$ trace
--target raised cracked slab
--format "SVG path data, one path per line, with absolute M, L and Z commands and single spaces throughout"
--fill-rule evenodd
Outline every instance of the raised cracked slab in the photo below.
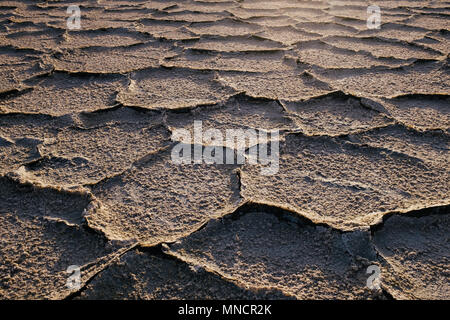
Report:
M 145 251 L 127 252 L 117 261 L 96 277 L 88 284 L 86 288 L 77 299 L 206 299 L 286 299 L 293 298 L 275 290 L 251 290 L 245 289 L 214 274 L 210 273 L 198 266 L 194 266 L 157 254 L 152 254 Z
M 450 136 L 439 130 L 433 131 L 418 131 L 411 128 L 400 125 L 390 125 L 384 127 L 376 128 L 367 131 L 354 134 L 349 136 L 349 140 L 360 144 L 364 144 L 380 148 L 384 148 L 407 155 L 411 157 L 417 158 L 427 162 L 435 162 L 437 166 L 448 167 L 448 161 L 450 141 Z
M 52 185 L 59 185 L 68 187 L 95 183 L 105 178 L 113 176 L 126 170 L 136 161 L 166 145 L 171 135 L 166 128 L 160 124 L 161 116 L 156 114 L 146 113 L 125 109 L 119 109 L 102 113 L 88 114 L 81 117 L 81 126 L 70 126 L 61 128 L 59 132 L 41 142 L 39 146 L 39 151 L 42 157 L 19 169 L 19 174 L 30 180 Z M 106 144 L 102 143 L 106 137 L 110 141 Z
M 45 74 L 49 72 L 50 68 L 40 62 L 39 58 L 34 51 L 30 51 L 26 50 L 22 51 L 16 51 L 9 47 L 2 47 L 0 54 L 1 59 L 0 66 L 1 66 L 0 73 L 0 94 L 16 91 L 24 86 L 22 82 L 33 77 Z
M 73 49 L 67 50 L 61 53 L 57 53 L 45 59 L 46 62 L 53 65 L 56 70 L 70 72 L 99 73 L 125 73 L 140 69 L 152 67 L 158 67 L 161 59 L 172 56 L 176 53 L 170 51 L 170 48 L 163 49 L 164 44 L 157 42 L 147 42 L 149 43 L 134 46 L 114 47 L 91 47 L 79 49 Z
M 245 166 L 241 172 L 242 196 L 247 199 L 258 202 L 275 204 L 280 207 L 289 208 L 317 223 L 325 223 L 342 230 L 352 230 L 357 227 L 366 226 L 377 222 L 383 214 L 392 211 L 403 211 L 448 203 L 449 186 L 446 182 L 449 177 L 448 163 L 444 165 L 432 162 L 427 162 L 394 149 L 390 150 L 388 146 L 376 147 L 342 141 L 327 136 L 311 137 L 300 135 L 289 135 L 281 146 L 279 166 L 279 171 L 269 176 L 260 175 L 259 166 Z M 442 156 L 448 158 L 448 149 Z
M 84 111 L 93 111 L 111 107 L 116 104 L 115 99 L 118 92 L 126 86 L 126 81 L 123 77 L 111 76 L 79 76 L 62 73 L 55 73 L 53 76 L 35 80 L 26 84 L 31 88 L 25 92 L 2 101 L 3 108 L 9 112 L 36 113 L 40 113 L 58 116 L 71 113 L 78 113 Z M 95 96 L 92 92 L 96 92 Z
M 93 275 L 101 270 L 108 261 L 120 247 L 109 243 L 102 237 L 85 228 L 81 223 L 83 211 L 88 205 L 89 199 L 86 195 L 75 192 L 71 193 L 61 190 L 41 188 L 35 185 L 24 184 L 2 177 L 0 177 L 0 222 L 2 226 L 0 233 L 2 243 L 0 273 L 1 278 L 0 293 L 0 299 L 21 299 L 64 298 L 78 289 L 66 287 L 67 280 L 70 275 L 66 271 L 69 266 L 75 265 L 81 268 L 81 286 Z
M 273 99 L 294 100 L 298 100 L 321 95 L 333 91 L 328 84 L 319 80 L 310 74 L 305 72 L 292 71 L 292 72 L 253 73 L 224 72 L 219 74 L 219 81 L 224 84 L 238 91 L 243 91 L 248 95 L 254 97 L 261 97 Z
M 329 228 L 311 225 L 292 216 L 278 216 L 272 213 L 262 212 L 248 212 L 236 219 L 230 218 L 211 221 L 205 228 L 186 238 L 170 246 L 168 253 L 193 265 L 199 265 L 241 285 L 256 289 L 273 288 L 300 299 L 324 299 L 329 298 L 350 299 L 367 298 L 373 295 L 365 286 L 365 266 L 371 260 L 365 260 L 355 253 L 346 249 L 347 240 L 351 238 Z M 375 255 L 369 251 L 366 259 Z
M 332 87 L 357 96 L 372 97 L 393 97 L 401 95 L 414 94 L 424 94 L 437 95 L 448 94 L 448 88 L 450 84 L 450 78 L 449 74 L 446 70 L 446 63 L 417 63 L 407 67 L 389 70 L 364 70 L 359 72 L 352 70 L 338 70 L 318 71 L 319 79 L 329 83 Z
M 256 131 L 261 130 L 265 132 L 269 132 L 273 130 L 287 130 L 296 128 L 295 124 L 284 111 L 282 106 L 278 103 L 269 99 L 257 98 L 253 98 L 243 94 L 239 94 L 232 97 L 223 104 L 213 106 L 201 107 L 184 112 L 176 113 L 169 113 L 167 117 L 167 123 L 173 133 L 171 139 L 188 143 L 194 143 L 194 134 L 195 121 L 197 121 L 198 128 L 204 132 L 211 130 L 219 131 L 222 137 L 222 141 L 209 141 L 205 136 L 202 140 L 204 146 L 208 145 L 225 146 L 227 134 L 227 130 L 239 130 L 252 129 Z M 182 139 L 176 135 L 176 130 L 188 130 L 190 137 L 189 142 Z
M 117 100 L 125 105 L 145 107 L 151 109 L 162 109 L 160 108 L 173 109 L 191 107 L 202 105 L 218 103 L 225 100 L 236 92 L 232 89 L 224 86 L 215 80 L 215 75 L 211 72 L 198 71 L 187 69 L 169 69 L 163 68 L 161 69 L 150 69 L 137 72 L 132 74 L 130 82 L 127 88 L 118 94 Z
M 391 99 L 385 100 L 384 104 L 390 115 L 406 125 L 422 130 L 433 130 L 440 129 L 446 131 L 450 128 L 450 96 L 448 94 L 428 94 L 414 94 L 400 95 Z
M 87 217 L 89 225 L 104 232 L 109 239 L 126 240 L 135 239 L 146 245 L 152 245 L 162 242 L 174 240 L 197 229 L 212 217 L 231 211 L 239 201 L 238 190 L 238 179 L 233 165 L 184 164 L 180 165 L 171 161 L 171 149 L 165 149 L 150 155 L 122 174 L 104 180 L 92 187 L 92 192 L 99 201 L 98 207 L 92 209 Z
M 389 217 L 383 224 L 383 228 L 376 231 L 373 237 L 377 252 L 387 261 L 382 268 L 382 283 L 396 299 L 445 299 L 450 293 L 449 271 L 450 257 L 449 239 L 450 221 L 447 208 L 442 210 L 442 214 L 433 214 L 425 216 L 397 216 Z
M 358 98 L 343 94 L 340 92 L 334 92 L 330 94 L 317 97 L 304 101 L 290 101 L 282 102 L 290 116 L 301 131 L 309 135 L 340 135 L 372 128 L 381 127 L 392 123 L 392 120 L 382 113 L 367 106 Z

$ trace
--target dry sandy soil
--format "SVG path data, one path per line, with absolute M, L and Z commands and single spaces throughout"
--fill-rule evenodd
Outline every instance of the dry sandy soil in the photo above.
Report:
M 0 299 L 450 299 L 450 167 L 449 163 L 450 107 L 449 87 L 450 1 L 372 1 L 381 8 L 381 29 L 367 29 L 367 1 L 251 1 L 215 0 L 158 1 L 2 1 L 0 10 Z M 170 159 L 176 129 L 191 130 L 195 120 L 202 120 L 204 128 L 280 130 L 279 173 L 261 176 L 259 166 L 247 163 L 231 165 L 208 164 L 176 165 Z M 67 30 L 68 5 L 81 5 L 81 30 Z M 73 264 L 81 267 L 81 288 L 68 288 L 66 268 Z M 380 289 L 367 288 L 367 268 L 373 264 L 381 269 Z

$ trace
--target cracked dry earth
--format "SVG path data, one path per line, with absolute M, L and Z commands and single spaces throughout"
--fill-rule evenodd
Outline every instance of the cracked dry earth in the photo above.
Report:
M 381 8 L 382 24 L 379 30 L 366 29 L 367 1 L 267 1 L 197 0 L 175 1 L 21 1 L 0 1 L 0 299 L 450 299 L 450 188 L 449 184 L 450 98 L 449 93 L 450 1 L 372 1 Z M 195 119 L 203 121 L 203 128 L 280 130 L 279 172 L 269 176 L 260 175 L 260 165 L 243 164 L 227 165 L 177 165 L 171 161 L 171 150 L 177 142 L 172 132 L 177 129 L 191 130 Z M 67 30 L 68 5 L 81 5 L 81 30 Z M 67 266 L 81 266 L 81 289 L 66 288 Z M 371 264 L 381 268 L 381 289 L 373 290 L 366 286 Z

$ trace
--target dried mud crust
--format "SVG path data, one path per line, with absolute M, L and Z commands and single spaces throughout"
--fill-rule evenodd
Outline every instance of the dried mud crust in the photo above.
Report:
M 42 187 L 16 181 L 2 177 L 0 181 L 1 189 L 0 221 L 2 226 L 1 233 L 1 239 L 2 243 L 0 272 L 2 276 L 0 291 L 0 298 L 5 299 L 60 299 L 66 297 L 77 290 L 66 288 L 67 275 L 66 271 L 69 266 L 76 265 L 80 267 L 83 276 L 81 285 L 105 266 L 107 262 L 120 252 L 121 246 L 110 242 L 103 237 L 86 228 L 82 221 L 83 211 L 89 202 L 89 198 L 86 194 Z
M 425 154 L 422 158 L 402 153 L 401 150 L 389 149 L 388 146 L 379 147 L 347 141 L 342 138 L 323 136 L 310 137 L 299 134 L 290 134 L 280 146 L 279 170 L 277 174 L 268 176 L 260 175 L 258 166 L 245 166 L 241 172 L 241 194 L 244 198 L 259 202 L 272 203 L 282 207 L 289 207 L 318 223 L 326 223 L 341 230 L 349 230 L 374 224 L 385 214 L 392 211 L 406 212 L 412 209 L 447 204 L 449 191 L 448 179 L 449 175 L 448 168 L 440 164 L 446 162 L 447 153 L 443 154 L 443 162 L 436 162 Z M 371 134 L 377 134 L 376 130 Z
M 169 148 L 142 159 L 131 168 L 115 177 L 103 180 L 91 187 L 92 193 L 100 202 L 99 207 L 89 213 L 87 217 L 89 225 L 104 232 L 108 238 L 120 240 L 131 240 L 135 239 L 144 245 L 149 246 L 164 242 L 170 242 L 199 228 L 210 218 L 232 210 L 240 200 L 239 195 L 239 182 L 233 165 L 225 165 L 187 164 L 181 166 L 170 161 L 171 152 Z
M 388 219 L 384 224 L 383 228 L 375 233 L 374 243 L 378 252 L 386 261 L 382 267 L 383 283 L 395 299 L 441 299 L 450 295 L 450 287 L 448 266 L 450 262 L 449 235 L 449 215 L 436 213 L 425 216 L 395 216 Z
M 449 229 L 450 181 L 449 148 L 450 120 L 449 25 L 450 1 L 380 1 L 381 29 L 367 30 L 367 1 L 232 1 L 85 1 L 81 6 L 81 30 L 67 30 L 67 8 L 73 1 L 22 1 L 0 2 L 0 299 L 437 299 L 449 299 Z M 260 166 L 247 163 L 231 165 L 178 165 L 171 161 L 171 150 L 179 141 L 175 130 L 192 132 L 195 120 L 202 120 L 203 130 L 218 129 L 224 137 L 227 129 L 280 130 L 279 168 L 275 175 L 263 176 Z M 366 285 L 368 265 L 381 267 L 381 289 L 371 291 Z M 78 265 L 81 269 L 81 288 L 67 289 L 67 266 Z M 200 146 L 226 148 L 222 141 L 209 141 Z
M 372 293 L 365 285 L 365 266 L 376 253 L 369 251 L 362 253 L 367 255 L 366 261 L 358 260 L 346 248 L 346 241 L 354 235 L 343 235 L 338 231 L 324 227 L 311 225 L 295 221 L 295 217 L 289 216 L 287 220 L 279 219 L 276 215 L 263 212 L 249 212 L 236 219 L 219 220 L 210 222 L 205 228 L 189 237 L 169 247 L 169 254 L 191 264 L 203 266 L 243 286 L 253 288 L 275 288 L 298 299 L 359 299 L 372 297 Z M 368 245 L 367 237 L 361 236 L 358 240 Z
M 144 249 L 126 253 L 118 261 L 111 265 L 91 282 L 87 286 L 76 299 L 207 299 L 291 299 L 293 298 L 275 289 L 264 290 L 266 289 L 253 290 L 243 288 L 215 274 L 207 272 L 202 267 L 192 266 L 183 262 L 164 255 L 156 250 L 149 251 Z

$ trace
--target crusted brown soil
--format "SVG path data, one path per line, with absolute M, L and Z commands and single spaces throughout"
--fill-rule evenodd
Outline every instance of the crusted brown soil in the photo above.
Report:
M 376 1 L 381 9 L 381 29 L 367 29 L 367 1 L 300 1 L 288 0 L 82 1 L 80 30 L 67 29 L 67 7 L 75 1 L 13 1 L 0 2 L 0 299 L 419 299 L 449 299 L 450 111 L 449 34 L 450 1 Z M 280 145 L 279 166 L 274 175 L 261 175 L 263 165 L 250 163 L 250 152 L 263 149 L 264 143 L 254 143 L 245 150 L 245 162 L 230 164 L 176 164 L 171 158 L 173 148 L 181 141 L 190 149 L 210 150 L 214 147 L 236 156 L 239 150 L 220 141 L 186 141 L 176 134 L 182 130 L 193 135 L 194 121 L 202 121 L 203 131 L 213 129 L 224 137 L 229 129 L 270 131 L 279 130 L 279 136 L 269 138 Z M 67 288 L 68 266 L 77 264 L 81 269 L 81 288 Z M 373 264 L 381 268 L 380 289 L 367 287 L 367 268 Z

